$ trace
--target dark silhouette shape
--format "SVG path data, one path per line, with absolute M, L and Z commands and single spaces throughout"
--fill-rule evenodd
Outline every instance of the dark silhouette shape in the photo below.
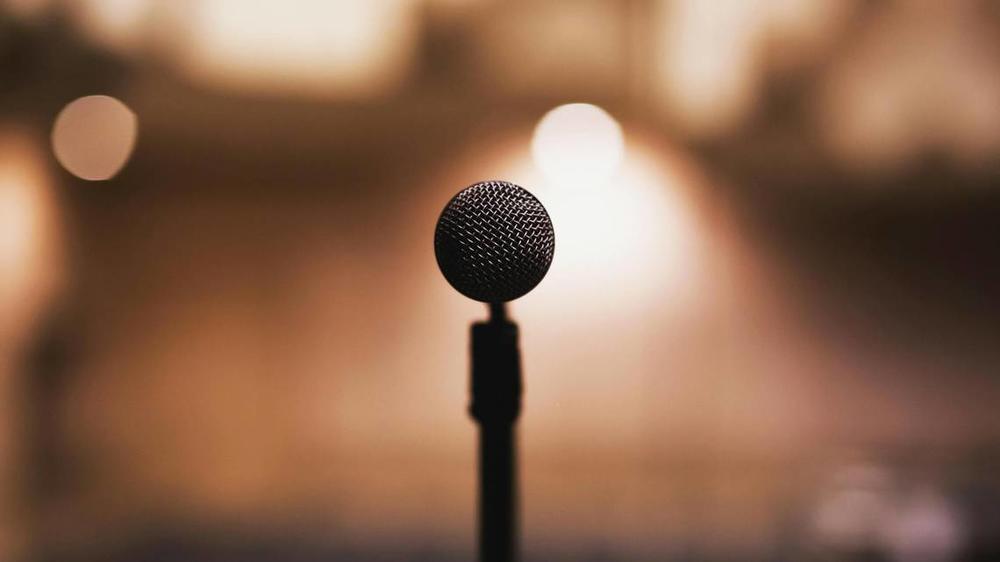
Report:
M 514 425 L 520 413 L 522 388 L 517 325 L 507 320 L 504 303 L 490 305 L 491 314 L 488 321 L 475 323 L 471 329 L 472 347 L 471 393 L 470 413 L 479 425 L 479 555 L 482 562 L 509 562 L 517 559 L 517 546 L 518 541 L 516 455 Z
M 438 220 L 434 242 L 436 258 L 443 275 L 456 290 L 469 298 L 486 303 L 511 301 L 529 292 L 545 277 L 553 258 L 555 241 L 552 223 L 546 210 L 530 192 L 516 185 L 502 181 L 485 181 L 465 188 L 449 201 Z
M 522 388 L 517 326 L 508 319 L 504 303 L 522 296 L 534 288 L 547 273 L 554 254 L 554 231 L 547 211 L 533 195 L 519 186 L 503 181 L 487 181 L 468 186 L 449 201 L 438 220 L 434 242 L 437 261 L 444 276 L 454 288 L 467 297 L 490 304 L 489 321 L 475 323 L 471 330 L 471 396 L 470 413 L 479 425 L 479 557 L 482 562 L 512 562 L 518 559 L 518 533 L 515 423 L 520 413 Z

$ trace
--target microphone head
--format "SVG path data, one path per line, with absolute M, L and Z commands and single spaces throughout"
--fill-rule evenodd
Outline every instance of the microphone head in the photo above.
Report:
M 548 213 L 539 201 L 525 189 L 506 181 L 485 181 L 467 187 L 451 199 L 442 212 L 437 223 L 434 242 L 436 258 L 441 271 L 450 284 L 463 295 L 480 302 L 499 303 L 517 299 L 532 290 L 547 273 L 554 254 L 554 230 Z

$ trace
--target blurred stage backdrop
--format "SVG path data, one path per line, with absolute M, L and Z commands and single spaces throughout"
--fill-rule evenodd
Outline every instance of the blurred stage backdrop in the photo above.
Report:
M 526 561 L 747 561 L 882 560 L 917 562 L 1000 559 L 1000 7 L 990 0 L 630 0 L 626 1 L 372 0 L 3 0 L 0 11 L 0 559 L 64 561 L 471 560 L 474 552 L 475 428 L 467 416 L 467 328 L 486 308 L 453 292 L 436 269 L 431 242 L 437 214 L 454 192 L 480 179 L 503 178 L 525 185 L 550 209 L 558 239 L 553 269 L 538 288 L 512 306 L 521 327 L 527 403 L 520 425 L 524 548 Z

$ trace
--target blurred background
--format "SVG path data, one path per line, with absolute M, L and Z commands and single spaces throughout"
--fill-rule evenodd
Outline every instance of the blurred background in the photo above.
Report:
M 431 244 L 437 213 L 456 191 L 480 179 L 509 179 L 532 190 L 550 211 L 556 228 L 556 257 L 546 280 L 512 307 L 521 328 L 526 394 L 520 429 L 524 559 L 530 561 L 1000 561 L 1000 189 L 1000 5 L 989 0 L 549 0 L 1 0 L 0 5 L 0 559 L 69 561 L 472 560 L 475 528 L 475 427 L 467 415 L 467 327 L 486 310 L 452 290 L 437 271 Z

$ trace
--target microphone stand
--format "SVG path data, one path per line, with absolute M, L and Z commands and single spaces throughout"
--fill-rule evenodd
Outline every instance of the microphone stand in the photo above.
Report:
M 517 487 L 514 425 L 520 413 L 522 388 L 517 325 L 507 319 L 505 303 L 490 303 L 490 320 L 473 324 L 471 331 L 471 351 L 472 356 L 470 413 L 479 426 L 479 514 L 478 525 L 480 562 L 515 562 L 518 558 Z

